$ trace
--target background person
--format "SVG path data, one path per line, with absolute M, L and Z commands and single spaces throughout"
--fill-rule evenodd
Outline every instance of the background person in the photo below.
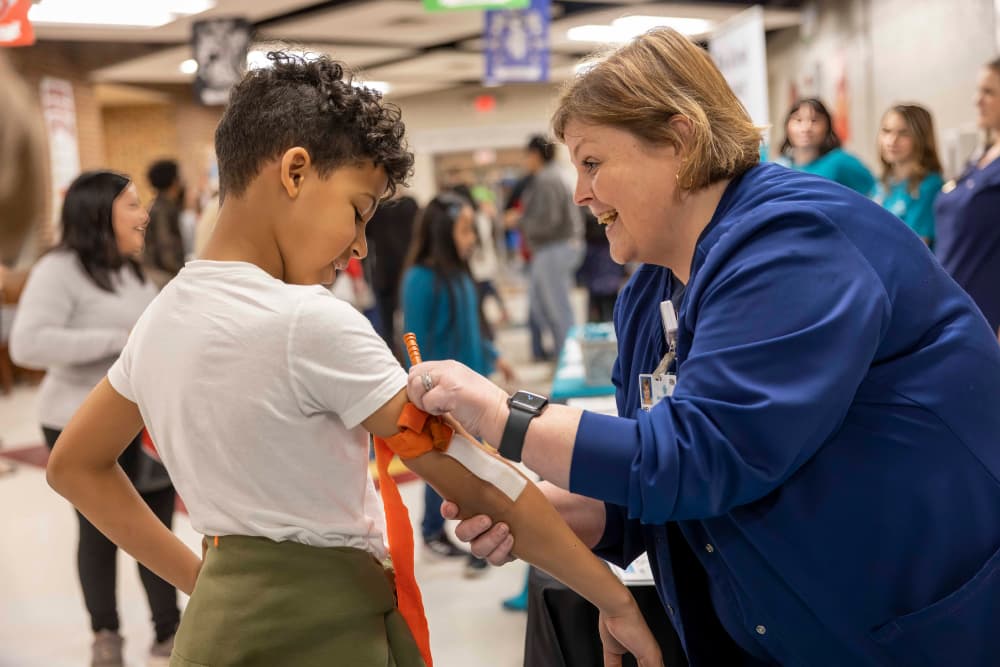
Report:
M 125 346 L 129 333 L 157 291 L 138 263 L 149 215 L 140 202 L 135 185 L 125 176 L 107 170 L 83 173 L 69 186 L 61 212 L 62 236 L 61 244 L 40 259 L 31 272 L 19 304 L 11 335 L 11 356 L 18 364 L 47 371 L 38 394 L 39 416 L 47 445 L 52 448 L 67 423 Z M 116 599 L 117 547 L 79 512 L 78 572 L 93 633 L 92 664 L 96 667 L 122 666 L 122 643 Z M 163 468 L 142 450 L 141 436 L 136 436 L 117 460 L 147 506 L 166 527 L 171 525 L 176 494 Z M 140 575 L 152 612 L 155 635 L 151 656 L 164 659 L 169 656 L 180 617 L 175 588 L 140 564 Z
M 898 104 L 890 108 L 882 117 L 878 141 L 878 147 L 882 171 L 875 198 L 877 202 L 899 217 L 929 246 L 933 247 L 935 233 L 934 202 L 944 182 L 941 173 L 942 169 L 938 156 L 932 117 L 924 107 L 911 104 Z
M 582 219 L 554 163 L 555 147 L 546 137 L 539 135 L 531 138 L 523 153 L 526 170 L 533 176 L 526 184 L 521 200 L 522 208 L 516 220 L 531 253 L 529 268 L 529 317 L 539 325 L 541 332 L 551 334 L 553 343 L 552 357 L 558 359 L 567 335 L 575 320 L 570 296 L 574 285 L 575 273 L 582 261 L 584 252 Z
M 513 369 L 500 358 L 494 346 L 483 334 L 479 319 L 478 294 L 467 262 L 476 248 L 477 236 L 472 205 L 458 194 L 446 193 L 437 195 L 423 210 L 418 221 L 402 284 L 402 306 L 405 331 L 415 333 L 425 359 L 456 359 L 486 376 L 499 369 L 507 379 L 513 379 Z M 426 551 L 438 557 L 466 557 L 466 553 L 451 542 L 445 531 L 445 521 L 440 512 L 441 498 L 431 486 L 425 483 L 425 504 L 421 530 Z M 485 571 L 486 562 L 471 556 L 466 569 L 467 576 L 477 576 Z
M 780 150 L 782 163 L 795 169 L 827 178 L 848 187 L 865 196 L 869 196 L 874 192 L 875 180 L 871 173 L 857 157 L 843 150 L 840 139 L 835 131 L 830 113 L 822 102 L 814 97 L 797 101 L 790 109 L 785 120 L 785 137 Z
M 1000 337 L 1000 222 L 1000 106 L 1000 58 L 985 65 L 980 72 L 975 100 L 978 113 L 978 124 L 985 134 L 985 145 L 969 163 L 959 178 L 945 186 L 935 203 L 937 241 L 935 253 L 942 265 L 970 295 L 979 307 L 993 331 Z

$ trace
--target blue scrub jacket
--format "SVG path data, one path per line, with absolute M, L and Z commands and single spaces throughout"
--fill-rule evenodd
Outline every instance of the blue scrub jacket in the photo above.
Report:
M 620 353 L 614 375 L 621 418 L 585 412 L 579 427 L 571 469 L 570 490 L 606 501 L 608 523 L 597 553 L 622 565 L 648 550 L 659 593 L 695 667 L 737 664 L 720 658 L 718 647 L 734 640 L 748 656 L 742 663 L 820 666 L 870 665 L 987 667 L 1000 662 L 1000 346 L 973 302 L 942 269 L 925 246 L 898 218 L 867 199 L 823 179 L 767 163 L 732 181 L 697 245 L 679 316 L 678 381 L 674 395 L 646 413 L 639 410 L 637 374 L 653 371 L 666 350 L 657 304 L 681 291 L 667 268 L 642 266 L 619 297 L 615 317 Z

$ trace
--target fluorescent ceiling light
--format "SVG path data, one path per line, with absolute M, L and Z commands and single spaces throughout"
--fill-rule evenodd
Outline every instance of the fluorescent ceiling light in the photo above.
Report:
M 307 52 L 303 51 L 282 49 L 279 45 L 272 49 L 255 49 L 248 52 L 247 59 L 247 69 L 254 69 L 265 68 L 271 66 L 271 61 L 266 57 L 270 50 L 280 50 L 290 55 L 300 57 L 308 61 L 319 59 L 323 54 L 315 52 Z M 354 86 L 363 86 L 377 91 L 383 94 L 387 94 L 391 88 L 390 83 L 383 81 L 375 81 L 353 80 Z
M 571 28 L 567 31 L 567 36 L 570 40 L 579 41 L 615 43 L 627 41 L 654 28 L 661 27 L 670 27 L 685 35 L 699 35 L 709 32 L 713 26 L 712 22 L 704 19 L 677 17 L 653 16 L 640 16 L 623 17 L 615 20 L 609 25 L 584 25 Z
M 193 74 L 197 72 L 198 68 L 198 64 L 196 60 L 192 59 L 187 59 L 180 64 L 179 69 L 182 73 L 187 74 Z
M 43 0 L 38 4 L 34 4 L 30 7 L 28 16 L 33 24 L 64 24 L 145 27 L 157 27 L 174 21 L 182 17 L 200 13 L 214 7 L 215 0 L 105 0 L 94 2 L 83 2 L 79 0 Z
M 271 67 L 271 62 L 267 57 L 269 52 L 274 51 L 280 51 L 299 58 L 309 61 L 315 60 L 323 56 L 320 53 L 286 49 L 280 46 L 276 46 L 272 48 L 262 49 L 255 49 L 248 52 L 247 57 L 247 69 L 258 69 Z
M 365 87 L 379 92 L 384 95 L 388 93 L 391 89 L 391 85 L 387 82 L 383 81 L 367 81 L 355 80 L 352 84 L 358 87 Z

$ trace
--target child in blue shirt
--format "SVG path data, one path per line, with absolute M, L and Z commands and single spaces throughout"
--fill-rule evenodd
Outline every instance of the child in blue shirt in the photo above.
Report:
M 875 187 L 875 180 L 871 173 L 858 158 L 842 149 L 840 139 L 834 130 L 831 115 L 823 103 L 816 98 L 806 98 L 795 103 L 790 110 L 785 122 L 786 136 L 781 148 L 781 156 L 778 162 L 795 169 L 827 178 L 867 196 L 871 195 Z
M 937 152 L 932 117 L 926 109 L 918 105 L 900 104 L 890 108 L 882 118 L 878 142 L 882 174 L 874 199 L 880 204 L 900 218 L 929 246 L 933 248 L 935 235 L 934 202 L 943 185 L 940 163 Z
M 472 207 L 458 195 L 443 193 L 433 199 L 419 217 L 401 289 L 404 330 L 415 334 L 421 345 L 422 357 L 427 360 L 456 359 L 483 375 L 490 375 L 496 368 L 510 380 L 513 376 L 512 369 L 501 359 L 492 343 L 484 337 L 480 326 L 478 297 L 467 262 L 476 248 L 477 238 Z M 445 557 L 465 555 L 463 551 L 450 542 L 444 530 L 444 520 L 439 511 L 441 498 L 430 485 L 425 485 L 425 510 L 421 528 L 425 545 L 432 554 Z M 484 573 L 485 560 L 471 559 L 467 571 L 468 576 Z

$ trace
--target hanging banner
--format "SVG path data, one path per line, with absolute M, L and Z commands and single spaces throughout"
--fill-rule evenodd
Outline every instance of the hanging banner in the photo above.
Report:
M 713 32 L 709 40 L 709 52 L 727 81 L 750 115 L 755 125 L 764 126 L 769 125 L 769 114 L 764 21 L 763 10 L 758 4 L 724 22 Z
M 34 32 L 28 17 L 28 12 L 31 5 L 31 0 L 0 0 L 0 47 L 27 46 L 34 44 L 35 40 Z
M 485 64 L 484 85 L 520 82 L 543 82 L 548 81 L 550 52 L 549 46 L 550 0 L 531 0 L 530 7 L 523 9 L 486 11 L 484 32 L 485 50 Z
M 194 22 L 192 30 L 192 48 L 198 67 L 194 84 L 195 95 L 200 103 L 206 105 L 223 105 L 228 102 L 230 89 L 240 81 L 246 68 L 247 54 L 250 42 L 250 25 L 247 20 L 240 18 L 220 18 Z
M 69 186 L 80 173 L 80 163 L 77 124 L 73 88 L 70 81 L 47 77 L 43 77 L 40 83 L 40 100 L 41 110 L 48 136 L 49 156 L 53 202 L 51 211 L 56 212 L 61 210 L 63 198 Z
M 515 9 L 528 7 L 530 0 L 423 0 L 424 8 L 428 11 L 450 11 L 475 9 L 479 10 L 486 9 Z

